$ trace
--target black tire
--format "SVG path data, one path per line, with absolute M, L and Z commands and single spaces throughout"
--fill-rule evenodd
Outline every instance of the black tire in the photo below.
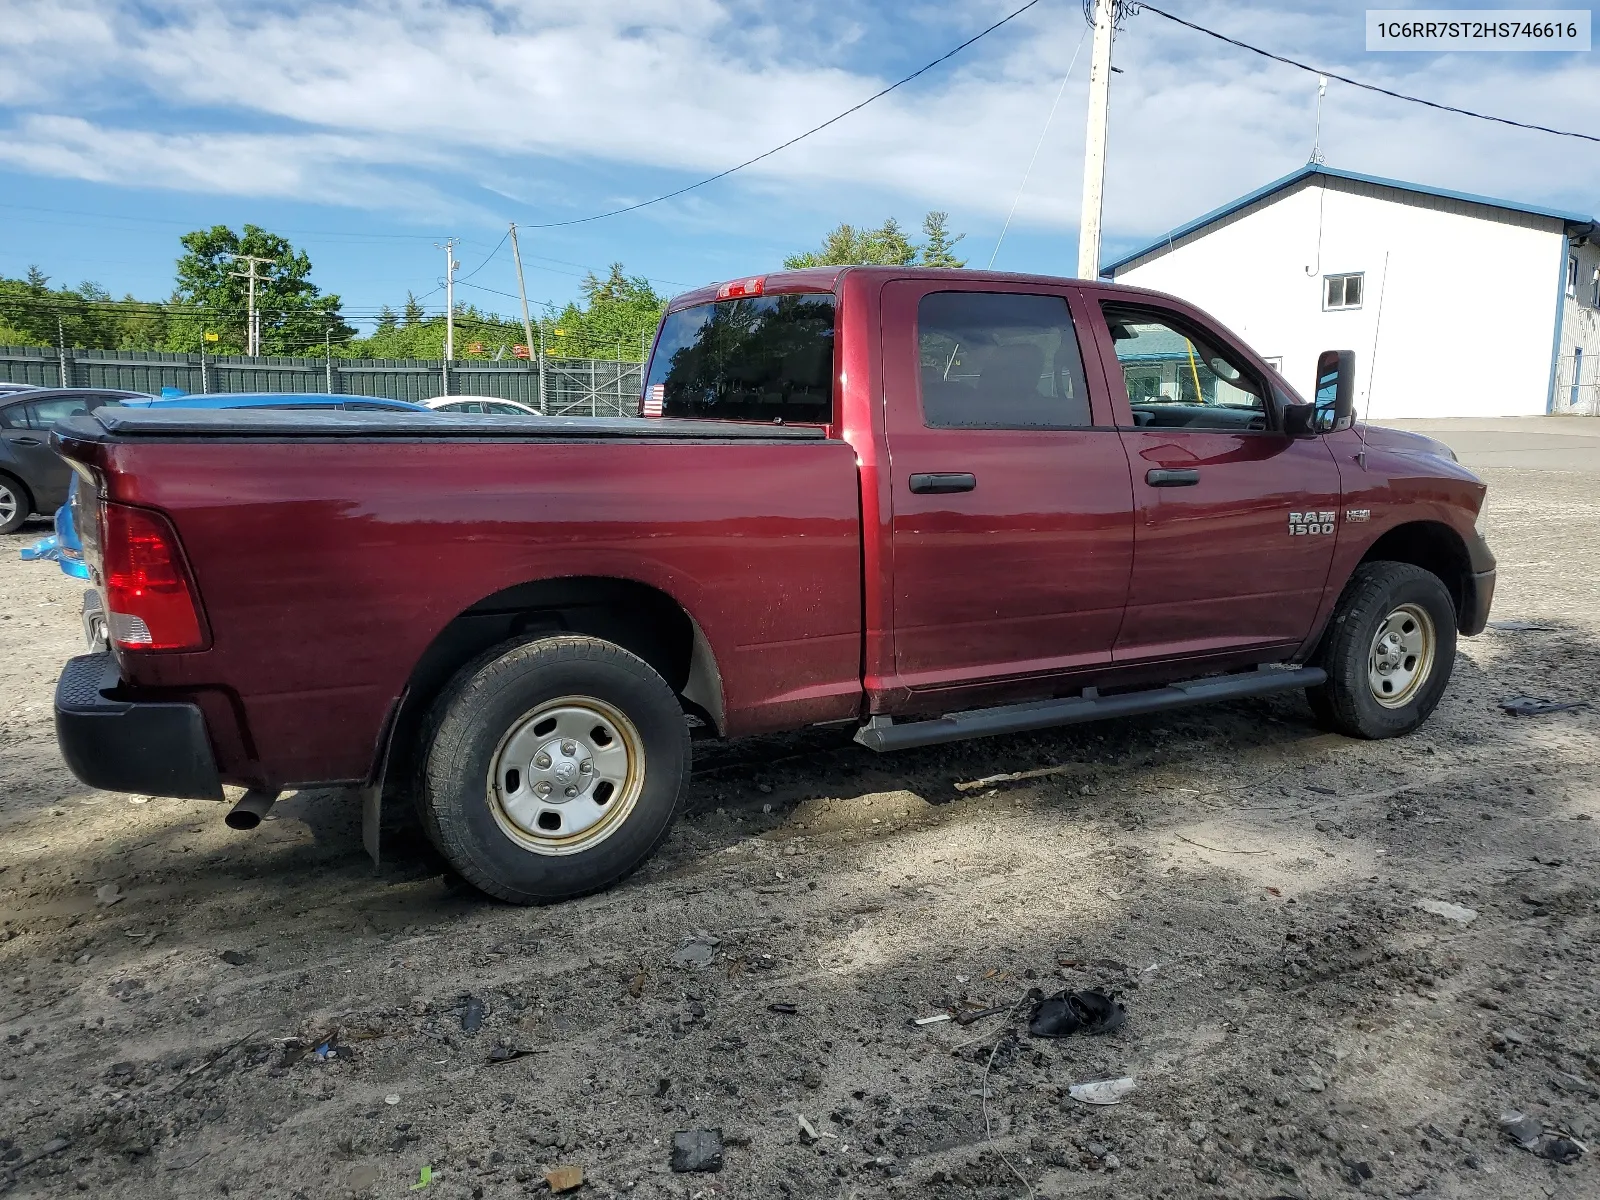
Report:
M 429 837 L 451 866 L 481 891 L 515 904 L 541 904 L 572 898 L 610 887 L 643 864 L 667 836 L 687 787 L 691 756 L 688 726 L 673 691 L 647 663 L 613 643 L 587 636 L 559 635 L 496 647 L 462 669 L 434 705 L 425 728 L 420 810 Z M 643 759 L 633 782 L 598 802 L 618 806 L 598 819 L 606 831 L 596 843 L 558 852 L 550 848 L 558 835 L 515 829 L 498 780 L 491 784 L 492 768 L 503 742 L 542 725 L 525 721 L 543 705 L 571 699 L 589 702 L 620 716 L 621 745 L 638 747 Z
M 1453 669 L 1457 638 L 1455 605 L 1449 592 L 1438 576 L 1411 564 L 1377 561 L 1359 565 L 1338 601 L 1316 661 L 1328 673 L 1327 683 L 1306 692 L 1316 718 L 1327 728 L 1354 738 L 1381 739 L 1409 734 L 1426 720 L 1442 698 Z M 1408 606 L 1425 614 L 1432 624 L 1433 644 L 1426 675 L 1388 702 L 1380 700 L 1370 674 L 1375 642 L 1386 620 Z
M 0 473 L 0 488 L 7 492 L 12 496 L 15 507 L 9 516 L 0 515 L 0 534 L 8 534 L 19 528 L 31 515 L 33 507 L 33 499 L 27 487 L 21 481 L 6 473 Z

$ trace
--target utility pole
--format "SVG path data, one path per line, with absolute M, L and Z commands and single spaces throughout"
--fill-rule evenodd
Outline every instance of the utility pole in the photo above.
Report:
M 1320 165 L 1325 162 L 1325 158 L 1320 150 L 1320 129 L 1323 101 L 1326 94 L 1328 81 L 1326 76 L 1319 74 L 1314 140 L 1313 147 L 1307 163 L 1314 165 Z
M 526 345 L 531 356 L 535 351 L 534 342 L 518 242 L 516 225 L 511 221 L 509 231 L 517 277 Z M 540 384 L 539 389 L 539 410 L 543 413 L 543 364 L 541 356 L 538 366 Z
M 1080 224 L 1078 278 L 1092 281 L 1098 279 L 1102 228 L 1102 212 L 1106 149 L 1112 40 L 1115 0 L 1094 0 L 1095 12 Z
M 234 276 L 248 279 L 249 285 L 247 343 L 247 355 L 256 356 L 260 354 L 260 340 L 259 317 L 256 306 L 256 284 L 259 279 L 264 282 L 266 277 L 256 275 L 257 264 L 268 264 L 273 262 L 273 258 L 233 253 L 232 257 L 235 262 L 243 261 L 247 263 L 248 270 L 229 272 Z
M 453 358 L 454 307 L 453 302 L 453 292 L 454 274 L 460 264 L 455 260 L 453 252 L 454 239 L 450 238 L 442 245 L 435 243 L 436 248 L 445 249 L 447 264 L 447 270 L 445 282 L 446 298 L 446 332 L 443 353 L 442 376 L 443 395 L 450 395 L 450 370 L 449 365 Z

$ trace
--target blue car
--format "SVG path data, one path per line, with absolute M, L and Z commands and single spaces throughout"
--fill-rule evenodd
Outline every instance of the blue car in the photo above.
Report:
M 123 396 L 110 403 L 120 407 L 137 407 L 151 409 L 229 409 L 252 408 L 363 411 L 432 412 L 424 406 L 390 398 L 312 393 L 235 393 L 169 397 Z M 55 533 L 20 551 L 24 560 L 54 560 L 66 575 L 87 581 L 90 574 L 73 521 L 70 491 L 68 500 L 54 514 Z M 86 641 L 94 652 L 106 647 L 105 624 L 97 593 L 92 590 L 85 593 L 83 617 Z M 70 489 L 75 491 L 78 478 L 74 475 Z

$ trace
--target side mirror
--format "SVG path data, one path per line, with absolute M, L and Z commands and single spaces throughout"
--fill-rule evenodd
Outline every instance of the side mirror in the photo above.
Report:
M 1316 437 L 1319 431 L 1317 419 L 1318 407 L 1313 404 L 1290 404 L 1283 407 L 1284 432 L 1291 438 L 1302 439 Z
M 1351 427 L 1354 415 L 1355 355 L 1353 351 L 1328 350 L 1321 353 L 1318 358 L 1315 393 L 1316 427 L 1318 433 L 1336 432 Z

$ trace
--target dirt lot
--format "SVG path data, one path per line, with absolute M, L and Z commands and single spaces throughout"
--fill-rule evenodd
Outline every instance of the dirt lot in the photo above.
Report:
M 79 646 L 75 588 L 52 568 L 17 562 L 14 549 L 43 528 L 0 540 L 0 1184 L 17 1196 L 392 1197 L 418 1195 L 508 1197 L 542 1192 L 551 1164 L 581 1165 L 587 1197 L 1578 1196 L 1600 1193 L 1600 1034 L 1596 985 L 1600 708 L 1515 720 L 1495 705 L 1516 692 L 1578 700 L 1600 691 L 1600 515 L 1591 474 L 1490 470 L 1501 585 L 1495 619 L 1540 624 L 1465 641 L 1451 691 L 1430 725 L 1410 739 L 1366 745 L 1319 732 L 1298 697 L 878 758 L 832 735 L 705 749 L 687 816 L 656 862 L 612 893 L 546 910 L 513 910 L 456 887 L 414 843 L 376 874 L 361 850 L 357 807 L 341 793 L 292 796 L 252 835 L 227 830 L 218 805 L 87 792 L 68 775 L 54 749 L 49 702 L 56 670 Z M 1100 984 L 1123 992 L 1130 1017 L 1115 1036 L 1037 1042 L 1026 1035 L 1026 989 Z M 1561 1166 L 1502 1139 L 1496 1120 L 1512 1108 L 1566 1131 L 1590 1152 Z M 667 1163 L 674 1131 L 720 1127 L 726 1159 L 721 1174 L 672 1174 Z M 1068 1085 L 1121 1075 L 1139 1083 L 1121 1105 L 1095 1108 L 1069 1098 Z M 907 1023 L 964 998 L 1009 1010 L 970 1025 Z M 1416 908 L 1440 900 L 1477 910 L 1469 925 Z

